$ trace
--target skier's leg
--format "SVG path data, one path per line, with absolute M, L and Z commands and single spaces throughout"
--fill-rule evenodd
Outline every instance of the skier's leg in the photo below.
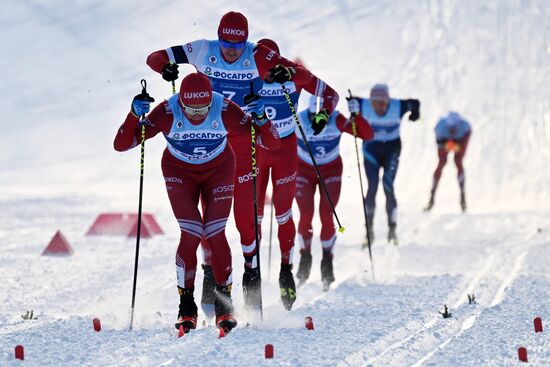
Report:
M 321 263 L 321 274 L 324 285 L 324 289 L 328 290 L 329 285 L 334 281 L 333 264 L 333 249 L 336 239 L 336 232 L 334 226 L 332 211 L 326 195 L 321 194 L 319 210 L 322 225 L 321 236 L 321 241 L 323 253 L 323 257 Z M 343 166 L 340 156 L 336 161 L 321 167 L 321 172 L 324 179 L 326 188 L 335 207 L 338 203 L 341 189 L 341 181 Z
M 201 307 L 203 311 L 208 318 L 214 317 L 215 285 L 216 285 L 211 264 L 211 248 L 203 232 L 201 239 L 201 246 L 203 253 L 203 262 L 202 266 L 203 272 L 203 281 L 201 299 Z M 205 214 L 206 203 L 202 194 L 201 197 L 201 212 Z
M 394 141 L 386 143 L 387 150 L 383 165 L 384 172 L 383 175 L 383 186 L 386 199 L 386 209 L 389 229 L 388 234 L 388 241 L 393 240 L 396 244 L 397 240 L 396 232 L 397 218 L 397 202 L 394 188 L 394 184 L 398 168 L 401 149 L 401 145 L 400 138 Z
M 333 213 L 328 200 L 325 194 L 321 192 L 319 209 L 322 226 L 320 237 L 324 253 L 332 254 L 336 233 L 333 218 Z M 343 165 L 340 157 L 335 161 L 330 163 L 325 166 L 320 166 L 320 170 L 325 182 L 325 185 L 335 208 L 337 206 L 339 199 L 341 188 L 341 182 L 343 169 Z
M 447 162 L 447 152 L 443 147 L 437 149 L 438 157 L 438 164 L 434 172 L 433 177 L 433 182 L 431 191 L 430 202 L 432 206 L 435 198 L 435 194 L 441 177 L 443 169 Z
M 272 173 L 273 196 L 272 198 L 275 209 L 276 219 L 278 223 L 278 237 L 280 245 L 281 255 L 281 262 L 287 264 L 292 264 L 293 260 L 292 256 L 296 231 L 292 213 L 292 204 L 294 200 L 296 189 L 296 179 L 298 162 L 296 137 L 294 134 L 283 139 L 281 143 L 281 147 L 277 150 L 278 154 L 278 159 L 273 162 Z
M 204 234 L 211 247 L 212 257 L 212 268 L 216 283 L 215 303 L 216 323 L 218 327 L 223 327 L 227 329 L 231 329 L 236 326 L 237 322 L 233 316 L 233 307 L 231 298 L 232 278 L 232 266 L 231 251 L 225 233 L 225 227 L 230 213 L 233 196 L 233 187 L 235 166 L 233 160 L 225 162 L 212 170 L 212 172 L 202 186 L 202 194 L 205 199 L 205 212 L 203 217 L 204 225 Z
M 455 164 L 457 168 L 457 176 L 459 184 L 460 190 L 460 204 L 463 211 L 465 211 L 467 206 L 465 196 L 465 174 L 463 164 L 463 159 L 465 155 L 470 137 L 472 132 L 468 132 L 459 142 L 460 150 L 456 152 L 454 158 Z
M 196 328 L 197 308 L 193 297 L 195 275 L 197 262 L 196 251 L 199 245 L 203 229 L 198 204 L 200 192 L 200 186 L 194 179 L 193 174 L 188 174 L 180 168 L 162 159 L 162 169 L 165 179 L 168 196 L 175 216 L 180 226 L 181 231 L 179 245 L 176 252 L 176 266 L 178 290 L 180 297 L 180 304 L 176 329 L 183 325 L 185 329 Z
M 298 226 L 298 241 L 300 245 L 300 261 L 296 275 L 299 280 L 299 285 L 306 281 L 309 277 L 312 263 L 311 244 L 313 235 L 312 222 L 314 211 L 314 198 L 318 179 L 312 166 L 300 160 L 298 166 L 298 172 L 296 182 L 296 201 L 298 205 L 300 213 L 300 218 Z
M 463 161 L 463 155 L 460 153 L 455 153 L 454 158 L 454 162 L 457 169 L 457 178 L 461 192 L 463 191 L 464 187 L 465 177 L 464 173 L 464 169 L 462 159 Z
M 283 139 L 278 150 L 279 153 L 278 160 L 273 162 L 272 173 L 273 195 L 272 199 L 275 208 L 276 218 L 278 225 L 278 236 L 281 254 L 281 267 L 279 275 L 279 282 L 281 298 L 286 309 L 290 310 L 296 298 L 296 288 L 292 272 L 293 254 L 294 243 L 296 232 L 295 226 L 292 215 L 292 203 L 295 197 L 296 185 L 297 163 L 297 148 L 296 137 L 294 134 Z
M 364 144 L 364 165 L 368 183 L 367 193 L 364 204 L 366 208 L 368 225 L 370 230 L 369 232 L 371 236 L 371 243 L 374 238 L 373 220 L 375 211 L 375 200 L 379 182 L 379 178 L 380 164 L 376 154 L 380 143 L 374 142 L 368 144 Z
M 255 310 L 260 310 L 261 306 L 261 279 L 259 269 L 257 266 L 252 267 L 248 265 L 254 261 L 249 262 L 245 261 L 244 271 L 242 280 L 243 294 L 244 301 L 247 308 Z M 268 181 L 270 173 L 270 157 L 274 152 L 258 147 L 256 148 L 262 151 L 257 162 L 258 166 L 257 187 L 258 209 L 258 230 L 259 240 L 261 241 L 262 236 L 261 225 L 263 217 L 265 200 Z
M 258 147 L 257 149 L 263 152 L 260 154 L 261 160 L 258 161 L 257 192 L 258 204 L 258 218 L 260 239 L 261 241 L 261 226 L 263 219 L 264 212 L 265 208 L 266 194 L 270 173 L 271 160 L 272 156 L 277 156 L 277 151 L 273 151 Z
M 302 161 L 300 161 L 298 167 L 298 172 L 296 182 L 296 200 L 300 213 L 300 217 L 298 227 L 298 236 L 300 244 L 300 253 L 309 253 L 311 249 L 311 241 L 313 234 L 312 222 L 315 208 L 314 198 L 318 179 L 313 167 Z
M 245 266 L 251 268 L 257 268 L 257 248 L 255 238 L 255 224 L 253 198 L 251 151 L 249 142 L 247 147 L 242 141 L 240 144 L 232 144 L 235 154 L 236 159 L 235 180 L 234 192 L 233 213 L 237 229 L 240 235 L 241 246 L 245 260 Z

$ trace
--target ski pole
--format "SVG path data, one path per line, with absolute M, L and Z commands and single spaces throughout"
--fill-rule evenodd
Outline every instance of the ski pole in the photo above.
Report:
M 327 198 L 335 218 L 339 226 L 338 231 L 342 233 L 346 230 L 341 224 L 338 217 L 322 176 L 320 172 L 316 161 L 312 153 L 311 148 L 308 141 L 304 131 L 300 122 L 293 104 L 288 93 L 286 91 L 282 85 L 281 87 L 284 95 L 286 99 L 295 121 L 300 131 L 302 137 L 307 148 L 309 154 L 312 161 L 318 178 L 322 188 Z
M 371 246 L 370 225 L 369 227 L 367 212 L 365 204 L 365 198 L 362 179 L 362 175 L 360 165 L 359 151 L 357 141 L 357 130 L 355 120 L 355 116 L 353 113 L 350 118 L 352 126 L 352 130 L 354 138 L 358 170 L 360 187 L 362 200 L 361 201 L 362 203 L 367 233 L 367 245 L 370 259 L 371 263 L 371 268 L 373 276 L 373 280 L 375 279 L 374 272 L 374 268 L 372 256 Z M 349 96 L 348 100 L 352 98 L 351 92 L 348 88 Z
M 262 303 L 261 282 L 260 252 L 260 248 L 258 228 L 258 213 L 257 188 L 257 172 L 256 149 L 256 132 L 253 122 L 251 124 L 251 137 L 252 159 L 252 176 L 253 194 L 254 216 L 254 226 L 255 232 L 256 250 L 257 262 L 258 274 L 260 279 L 259 302 L 260 317 L 263 321 L 263 307 Z M 253 82 L 250 82 L 250 98 L 245 102 L 249 103 L 260 98 L 259 96 L 254 94 L 253 86 Z
M 137 227 L 136 244 L 135 258 L 133 282 L 132 297 L 131 308 L 130 325 L 129 329 L 132 330 L 134 313 L 137 278 L 139 254 L 140 238 L 141 230 L 142 210 L 143 188 L 144 166 L 145 142 L 145 125 L 143 122 L 145 114 L 140 115 L 141 135 L 141 141 L 140 164 L 140 181 L 139 190 L 138 213 Z M 155 100 L 150 97 L 146 90 L 147 83 L 145 79 L 141 79 L 142 95 L 151 102 Z
M 273 201 L 273 195 L 271 196 L 270 213 L 270 226 L 269 237 L 268 258 L 268 281 L 270 278 L 271 260 L 272 244 L 273 224 L 274 210 Z

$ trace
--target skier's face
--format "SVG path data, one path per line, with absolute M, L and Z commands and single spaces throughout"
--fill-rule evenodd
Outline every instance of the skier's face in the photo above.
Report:
M 389 102 L 388 100 L 376 99 L 371 99 L 370 101 L 373 108 L 377 115 L 382 116 L 386 114 L 388 108 Z
M 219 42 L 220 50 L 222 54 L 224 59 L 228 62 L 232 63 L 239 59 L 243 52 L 245 42 L 241 42 L 237 43 L 226 41 L 220 39 Z
M 194 104 L 186 105 L 182 103 L 184 111 L 186 117 L 195 122 L 199 122 L 203 120 L 207 115 L 209 111 L 210 107 L 211 104 Z

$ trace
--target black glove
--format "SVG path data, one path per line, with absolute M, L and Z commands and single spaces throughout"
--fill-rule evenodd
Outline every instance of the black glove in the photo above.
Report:
M 420 115 L 420 101 L 416 99 L 409 99 L 407 100 L 406 101 L 407 111 L 410 111 L 409 120 L 411 121 L 415 121 L 419 119 Z
M 179 72 L 178 71 L 178 64 L 173 63 L 169 63 L 165 65 L 164 66 L 162 70 L 162 75 L 163 79 L 170 82 L 175 81 L 178 77 Z
M 276 83 L 282 84 L 291 80 L 293 76 L 292 71 L 287 67 L 281 64 L 277 64 L 274 68 L 269 69 L 269 73 L 270 72 L 273 79 Z
M 313 136 L 314 135 L 316 135 L 320 134 L 325 127 L 327 125 L 329 116 L 328 111 L 327 109 L 323 109 L 317 113 L 313 116 L 312 123 L 312 128 L 314 132 Z

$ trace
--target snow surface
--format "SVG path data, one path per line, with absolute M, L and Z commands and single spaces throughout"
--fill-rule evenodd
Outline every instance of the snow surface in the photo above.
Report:
M 534 334 L 533 319 L 539 315 L 547 329 L 550 316 L 550 171 L 546 168 L 550 158 L 550 5 L 547 0 L 421 0 L 401 1 L 321 0 L 278 3 L 255 1 L 143 1 L 137 2 L 5 0 L 0 14 L 2 54 L 0 61 L 2 127 L 0 141 L 0 365 L 57 366 L 232 366 L 389 366 L 517 365 L 517 347 L 526 346 L 531 365 L 550 365 L 550 339 L 547 332 Z M 360 249 L 364 230 L 353 138 L 343 137 L 344 181 L 338 212 L 346 231 L 338 238 L 335 254 L 335 282 L 328 293 L 321 292 L 319 240 L 314 240 L 314 264 L 310 281 L 299 291 L 294 310 L 285 313 L 277 296 L 278 252 L 275 245 L 269 274 L 267 240 L 262 245 L 265 316 L 263 323 L 256 322 L 242 310 L 241 274 L 242 264 L 237 233 L 231 221 L 227 231 L 234 255 L 234 295 L 239 327 L 222 340 L 213 326 L 202 327 L 179 340 L 172 329 L 177 311 L 174 258 L 180 232 L 167 201 L 159 163 L 164 142 L 159 138 L 146 143 L 144 210 L 154 213 L 167 235 L 142 241 L 133 332 L 128 331 L 135 241 L 121 237 L 85 237 L 85 233 L 99 212 L 137 211 L 139 150 L 119 154 L 112 149 L 112 138 L 128 110 L 131 98 L 140 91 L 139 80 L 146 77 L 150 93 L 159 101 L 171 94 L 170 86 L 144 64 L 149 52 L 199 38 L 214 38 L 220 16 L 228 10 L 240 10 L 249 18 L 251 41 L 267 37 L 277 40 L 284 55 L 301 58 L 311 70 L 335 87 L 343 97 L 349 87 L 356 95 L 367 95 L 372 83 L 387 82 L 396 98 L 416 97 L 422 101 L 422 121 L 402 124 L 403 149 L 396 187 L 399 204 L 399 248 L 385 244 L 384 194 L 379 193 L 373 252 L 376 280 L 372 278 L 368 254 Z M 446 167 L 433 212 L 420 212 L 427 200 L 436 159 L 433 128 L 438 118 L 453 108 L 471 121 L 474 130 L 466 161 L 468 213 L 460 214 L 454 166 Z M 41 252 L 58 228 L 63 232 L 76 252 L 70 257 L 40 257 Z M 266 361 L 262 354 L 266 343 L 274 344 L 276 358 Z M 25 346 L 25 362 L 13 360 L 15 345 Z M 100 317 L 104 329 L 98 334 L 92 330 L 92 317 Z M 313 316 L 315 332 L 304 329 L 304 316 Z M 38 320 L 25 321 L 19 316 L 32 308 Z M 445 320 L 438 313 L 446 303 L 453 317 Z M 466 294 L 476 294 L 477 304 L 469 306 Z M 202 274 L 197 276 L 197 295 L 201 291 Z

